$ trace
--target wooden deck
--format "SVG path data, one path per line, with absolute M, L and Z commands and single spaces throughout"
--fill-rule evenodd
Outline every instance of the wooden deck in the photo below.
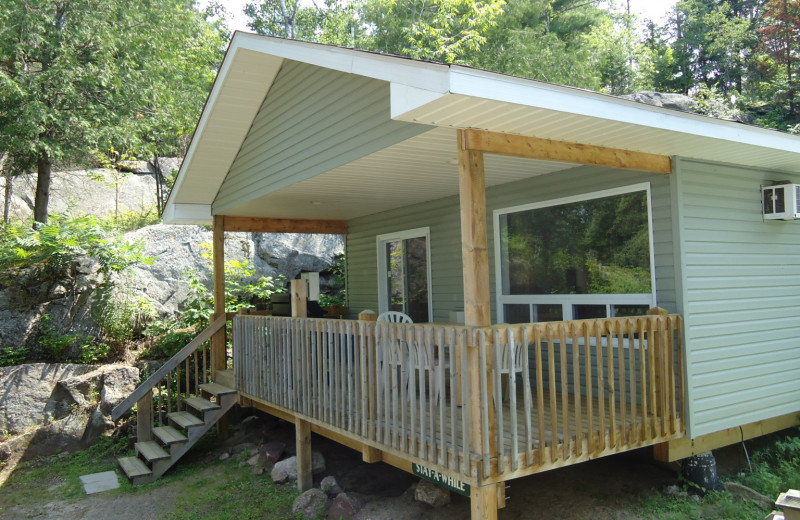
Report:
M 531 324 L 478 329 L 432 325 L 377 324 L 370 322 L 241 316 L 234 320 L 234 380 L 241 395 L 314 425 L 318 430 L 360 446 L 455 475 L 474 485 L 497 482 L 681 437 L 684 431 L 680 416 L 681 367 L 678 316 L 633 318 L 549 324 Z

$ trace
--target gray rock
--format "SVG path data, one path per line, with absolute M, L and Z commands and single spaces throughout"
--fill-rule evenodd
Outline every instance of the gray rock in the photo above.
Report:
M 18 434 L 29 429 L 46 424 L 52 420 L 63 418 L 66 414 L 56 413 L 57 406 L 52 394 L 58 382 L 92 372 L 98 367 L 91 365 L 55 364 L 37 363 L 8 367 L 0 367 L 0 386 L 3 390 L 3 398 L 0 402 L 0 431 L 5 431 L 12 435 Z
M 725 482 L 721 484 L 724 490 L 732 495 L 740 498 L 754 501 L 766 509 L 770 509 L 775 508 L 775 501 L 764 495 L 746 486 L 733 482 Z
M 276 463 L 273 467 L 271 474 L 273 481 L 279 483 L 297 479 L 297 457 L 293 456 Z M 312 454 L 312 472 L 315 474 L 320 473 L 325 471 L 325 460 L 321 453 L 314 451 Z
M 338 495 L 344 491 L 339 485 L 334 476 L 328 476 L 324 477 L 320 483 L 320 488 L 324 491 L 330 496 L 334 496 Z
M 632 94 L 620 96 L 622 98 L 653 106 L 660 107 L 687 112 L 694 112 L 693 108 L 695 103 L 689 96 L 673 93 L 665 93 L 649 91 L 643 91 Z
M 48 364 L 31 364 L 0 368 L 0 385 L 5 391 L 5 397 L 0 403 L 0 429 L 11 435 L 23 434 L 15 442 L 24 444 L 24 457 L 28 458 L 85 448 L 97 437 L 114 428 L 114 424 L 109 417 L 112 407 L 134 390 L 139 378 L 137 368 L 119 365 L 107 365 L 99 367 L 90 365 Z
M 264 455 L 271 464 L 275 464 L 283 455 L 285 451 L 286 446 L 283 442 L 273 441 L 261 445 L 259 448 L 259 452 L 264 454 Z
M 297 480 L 297 466 L 296 457 L 290 457 L 281 461 L 280 461 L 275 464 L 271 472 L 271 477 L 274 482 L 281 483 L 291 480 Z
M 314 451 L 312 454 L 312 474 L 318 474 L 324 472 L 326 469 L 326 463 L 323 455 L 319 452 Z
M 318 489 L 314 488 L 307 491 L 298 496 L 295 500 L 292 507 L 292 512 L 306 519 L 315 519 L 323 515 L 330 505 L 330 501 L 325 493 Z
M 415 490 L 414 495 L 415 500 L 429 505 L 435 508 L 446 506 L 450 503 L 450 493 L 449 491 L 426 480 L 420 480 Z
M 149 173 L 142 175 L 124 173 L 116 177 L 114 170 L 104 169 L 90 169 L 69 171 L 53 172 L 49 208 L 51 213 L 68 214 L 90 214 L 100 216 L 126 211 L 144 214 L 155 206 L 155 177 Z M 13 194 L 11 204 L 11 214 L 13 218 L 23 220 L 31 217 L 36 184 L 36 174 L 25 174 L 13 178 Z M 5 189 L 5 176 L 0 181 L 0 189 Z
M 301 271 L 322 271 L 328 269 L 332 266 L 336 256 L 344 253 L 344 237 L 339 235 L 286 234 L 271 233 L 254 234 L 254 240 L 256 247 L 256 266 L 260 272 L 268 273 L 273 276 L 282 275 L 289 279 L 294 279 Z
M 340 493 L 334 498 L 333 502 L 328 510 L 327 518 L 330 520 L 350 519 L 360 511 L 364 507 L 364 502 L 359 497 L 352 493 Z

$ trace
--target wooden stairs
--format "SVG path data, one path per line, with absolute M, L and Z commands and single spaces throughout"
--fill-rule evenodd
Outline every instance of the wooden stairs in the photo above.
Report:
M 137 456 L 117 458 L 120 468 L 134 485 L 149 483 L 155 481 L 179 460 L 237 401 L 237 391 L 213 382 L 199 385 L 200 396 L 184 398 L 186 410 L 167 413 L 169 425 L 150 427 L 151 440 L 140 439 L 135 445 Z

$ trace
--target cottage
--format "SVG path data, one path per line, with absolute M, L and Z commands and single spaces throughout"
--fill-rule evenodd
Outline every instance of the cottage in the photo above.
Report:
M 781 220 L 796 202 L 793 183 L 800 183 L 800 138 L 778 132 L 649 106 L 601 94 L 483 71 L 303 42 L 235 33 L 164 212 L 166 223 L 214 223 L 217 311 L 212 325 L 115 411 L 117 417 L 139 401 L 141 454 L 161 473 L 237 400 L 296 423 L 300 487 L 310 486 L 310 431 L 361 451 L 366 462 L 384 461 L 471 496 L 472 518 L 493 518 L 504 503 L 503 483 L 514 478 L 648 445 L 662 460 L 674 460 L 800 423 L 800 222 Z M 221 300 L 224 231 L 257 231 L 346 234 L 348 316 L 343 321 L 304 318 L 305 284 L 293 282 L 294 317 L 226 315 Z M 388 323 L 357 319 L 363 309 L 404 312 L 414 323 Z M 175 410 L 180 397 L 195 391 L 217 399 L 188 398 L 187 410 Z M 155 438 L 172 445 L 170 454 L 147 451 Z M 225 350 L 225 322 L 233 319 L 232 352 Z M 210 338 L 212 350 L 197 348 Z

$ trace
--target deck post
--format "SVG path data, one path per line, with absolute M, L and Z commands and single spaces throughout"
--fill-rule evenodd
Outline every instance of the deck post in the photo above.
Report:
M 458 130 L 459 187 L 464 293 L 465 326 L 470 327 L 487 327 L 491 325 L 491 305 L 489 285 L 489 263 L 486 212 L 484 160 L 482 151 L 469 149 L 464 130 Z M 479 357 L 475 334 L 470 334 L 468 339 L 469 393 L 470 433 L 471 451 L 483 454 L 484 441 L 481 415 L 481 405 L 488 407 L 489 426 L 488 436 L 490 458 L 497 458 L 494 440 L 494 417 L 491 374 L 491 355 L 487 355 L 487 376 L 488 400 L 483 404 L 481 397 L 481 379 Z M 471 499 L 472 520 L 492 520 L 497 518 L 497 486 L 493 485 L 472 488 Z M 485 466 L 492 463 L 483 457 L 479 472 L 483 473 Z
M 297 489 L 302 492 L 311 489 L 313 485 L 313 472 L 311 442 L 311 423 L 296 417 L 295 421 L 296 433 L 297 482 Z
M 301 279 L 299 280 L 291 280 L 290 286 L 291 308 L 292 317 L 307 318 L 307 309 L 308 287 L 307 281 Z
M 213 235 L 212 244 L 213 266 L 213 281 L 214 309 L 213 320 L 225 314 L 225 305 L 224 234 L 225 216 L 216 214 L 213 219 Z M 216 371 L 227 370 L 227 348 L 226 327 L 222 327 L 211 339 L 211 374 L 212 380 L 216 380 Z M 218 419 L 217 426 L 218 438 L 222 440 L 227 438 L 228 419 L 226 415 Z

